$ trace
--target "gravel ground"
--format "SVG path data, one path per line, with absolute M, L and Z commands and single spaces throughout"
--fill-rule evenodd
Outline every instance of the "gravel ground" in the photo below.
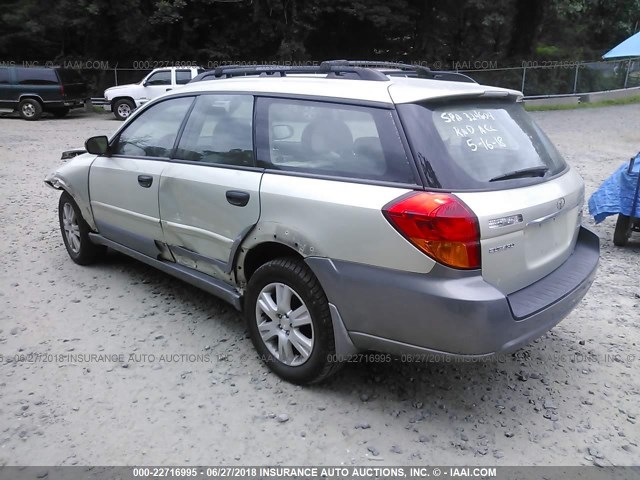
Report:
M 112 133 L 120 124 L 107 115 L 75 113 L 63 120 L 22 121 L 16 118 L 0 118 L 0 251 L 4 265 L 0 276 L 0 465 L 270 464 L 375 465 L 385 464 L 574 465 L 639 465 L 640 459 L 638 348 L 640 337 L 640 242 L 618 249 L 611 242 L 614 218 L 595 227 L 602 240 L 602 262 L 593 287 L 575 311 L 550 333 L 503 362 L 480 364 L 404 364 L 400 362 L 350 365 L 326 384 L 302 389 L 279 380 L 256 359 L 241 317 L 233 308 L 183 283 L 118 254 L 110 254 L 104 262 L 91 267 L 78 267 L 67 257 L 57 225 L 57 193 L 45 187 L 41 179 L 58 165 L 61 150 L 82 145 L 88 136 Z M 588 196 L 614 169 L 640 148 L 640 105 L 539 113 L 534 115 L 572 165 L 584 176 Z M 73 353 L 109 355 L 108 361 L 70 362 L 55 356 Z M 15 354 L 48 354 L 32 364 L 22 360 Z

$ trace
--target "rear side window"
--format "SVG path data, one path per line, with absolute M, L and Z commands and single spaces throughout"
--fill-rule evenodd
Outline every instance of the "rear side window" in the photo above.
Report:
M 56 72 L 52 69 L 38 68 L 16 68 L 17 84 L 44 85 L 57 85 L 59 82 Z
M 191 79 L 191 70 L 176 70 L 176 84 L 182 85 L 185 84 L 189 83 Z
M 415 184 L 415 178 L 390 110 L 369 107 L 292 99 L 271 99 L 263 98 L 261 102 L 259 125 L 267 130 L 261 130 L 259 156 L 262 166 L 273 169 L 390 182 Z
M 222 164 L 244 166 L 254 166 L 253 143 L 253 95 L 201 95 L 191 113 L 186 125 L 175 154 L 175 158 L 185 160 L 213 164 Z
M 169 99 L 151 106 L 131 121 L 121 133 L 112 148 L 114 154 L 119 155 L 138 157 L 169 157 L 173 148 L 179 129 L 187 112 L 193 101 L 193 97 L 182 97 Z
M 461 102 L 435 105 L 419 104 L 408 104 L 398 105 L 398 110 L 419 163 L 430 187 L 449 189 L 472 189 L 505 188 L 507 181 L 512 187 L 540 182 L 563 171 L 566 167 L 564 160 L 546 136 L 520 104 L 501 102 Z

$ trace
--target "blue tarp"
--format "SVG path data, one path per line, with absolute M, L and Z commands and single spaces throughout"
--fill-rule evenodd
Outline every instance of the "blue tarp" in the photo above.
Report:
M 596 223 L 601 223 L 606 217 L 621 213 L 628 216 L 640 217 L 640 198 L 637 199 L 636 211 L 632 213 L 640 172 L 640 152 L 636 157 L 631 174 L 628 169 L 630 163 L 626 162 L 608 178 L 601 185 L 592 195 L 589 200 L 589 213 L 593 216 Z
M 640 31 L 624 41 L 608 52 L 602 57 L 605 59 L 619 58 L 628 57 L 640 57 Z

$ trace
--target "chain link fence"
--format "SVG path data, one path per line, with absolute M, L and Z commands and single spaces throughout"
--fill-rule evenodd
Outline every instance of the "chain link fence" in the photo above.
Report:
M 493 85 L 522 91 L 526 97 L 579 94 L 636 87 L 640 86 L 640 57 L 630 60 L 599 62 L 527 62 L 521 67 L 498 69 L 472 70 L 459 70 L 482 84 Z
M 590 62 L 526 62 L 520 67 L 473 70 L 457 70 L 468 75 L 481 84 L 498 86 L 523 91 L 526 97 L 580 94 L 585 93 L 630 88 L 640 86 L 640 57 L 631 60 Z M 112 68 L 110 69 L 83 69 L 79 71 L 87 81 L 93 97 L 102 97 L 105 89 L 113 86 L 140 82 L 152 69 Z

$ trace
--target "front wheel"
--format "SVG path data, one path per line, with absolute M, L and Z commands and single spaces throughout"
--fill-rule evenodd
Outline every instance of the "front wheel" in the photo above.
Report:
M 129 117 L 135 108 L 135 104 L 131 100 L 125 99 L 118 99 L 113 105 L 113 112 L 115 117 L 119 120 L 124 120 Z
M 79 208 L 74 200 L 67 192 L 63 192 L 59 201 L 59 217 L 60 227 L 66 249 L 69 255 L 74 262 L 81 265 L 88 265 L 95 262 L 97 258 L 105 252 L 106 247 L 92 243 L 89 237 L 90 228 L 81 215 Z
M 631 234 L 632 226 L 631 217 L 619 213 L 617 220 L 613 239 L 614 245 L 619 246 L 625 246 L 628 242 L 629 238 Z
M 257 269 L 249 281 L 245 306 L 245 313 L 248 327 L 253 344 L 261 357 L 267 364 L 269 368 L 282 378 L 295 384 L 306 384 L 320 382 L 338 370 L 340 364 L 335 361 L 335 345 L 332 322 L 327 298 L 317 279 L 303 261 L 295 258 L 280 258 L 268 262 Z

